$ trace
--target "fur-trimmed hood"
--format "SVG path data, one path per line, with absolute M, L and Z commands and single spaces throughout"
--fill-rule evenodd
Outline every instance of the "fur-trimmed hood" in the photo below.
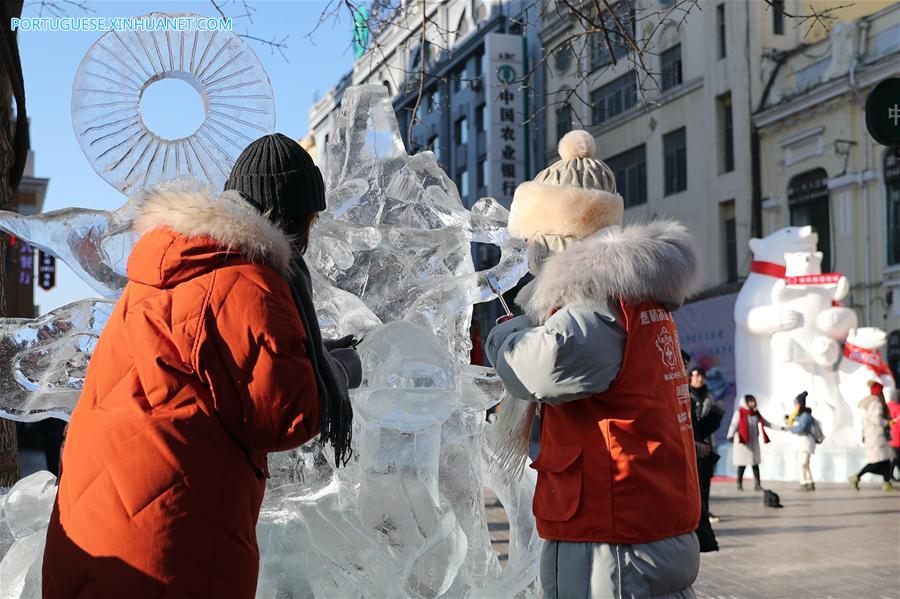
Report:
M 627 302 L 656 301 L 672 309 L 679 307 L 696 288 L 698 281 L 698 251 L 692 236 L 684 226 L 674 221 L 659 220 L 646 224 L 635 224 L 622 227 L 608 227 L 572 245 L 566 250 L 547 259 L 537 277 L 520 292 L 516 301 L 533 322 L 543 323 L 552 309 L 580 301 L 600 301 L 610 298 L 618 298 Z
M 289 273 L 293 248 L 290 236 L 278 226 L 242 199 L 237 191 L 227 191 L 217 196 L 207 189 L 184 183 L 172 183 L 161 186 L 149 188 L 141 192 L 142 196 L 133 229 L 143 238 L 154 229 L 167 228 L 190 239 L 205 238 L 213 240 L 224 252 L 238 254 L 249 261 L 269 265 L 283 274 Z M 132 269 L 129 260 L 129 276 Z

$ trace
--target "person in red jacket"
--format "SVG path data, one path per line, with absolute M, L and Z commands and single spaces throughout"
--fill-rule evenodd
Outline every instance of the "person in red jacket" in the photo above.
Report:
M 69 424 L 57 496 L 47 534 L 42 581 L 44 598 L 254 598 L 259 564 L 255 527 L 268 476 L 267 453 L 295 448 L 319 434 L 332 445 L 338 463 L 348 459 L 352 415 L 346 389 L 360 383 L 359 361 L 352 350 L 325 352 L 319 333 L 306 269 L 300 257 L 318 210 L 325 208 L 323 179 L 305 151 L 287 137 L 273 134 L 251 144 L 237 160 L 226 192 L 220 196 L 179 185 L 145 191 L 134 226 L 140 237 L 127 262 L 128 282 L 94 350 L 82 393 Z
M 894 454 L 892 461 L 891 472 L 892 478 L 896 481 L 900 481 L 900 474 L 894 475 L 894 471 L 900 471 L 900 392 L 895 390 L 892 395 L 892 399 L 888 404 L 890 419 L 890 436 L 891 434 L 890 444 L 893 450 Z
M 623 203 L 610 168 L 594 157 L 594 138 L 585 131 L 572 131 L 559 142 L 561 160 L 515 190 L 508 227 L 511 234 L 527 240 L 529 268 L 536 278 L 520 292 L 516 300 L 526 314 L 493 327 L 485 353 L 511 396 L 540 405 L 540 452 L 532 466 L 538 473 L 533 505 L 539 535 L 545 540 L 539 573 L 546 598 L 617 597 L 690 597 L 699 566 L 698 526 L 701 508 L 689 388 L 672 311 L 681 305 L 696 283 L 698 258 L 695 244 L 684 227 L 669 220 L 622 227 Z

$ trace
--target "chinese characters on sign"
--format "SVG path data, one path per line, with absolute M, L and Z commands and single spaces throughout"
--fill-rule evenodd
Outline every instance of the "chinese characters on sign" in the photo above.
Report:
M 34 250 L 30 245 L 19 239 L 16 245 L 17 250 L 18 282 L 21 285 L 30 287 L 32 285 L 34 273 Z
M 55 277 L 56 273 L 55 268 L 55 257 L 45 253 L 43 251 L 39 251 L 38 267 L 39 285 L 43 290 L 51 290 L 55 285 Z
M 487 183 L 488 195 L 497 199 L 506 207 L 510 206 L 515 190 L 525 177 L 524 158 L 525 139 L 523 129 L 524 92 L 519 81 L 523 74 L 522 38 L 514 35 L 500 34 L 491 34 L 486 37 L 485 49 L 488 59 L 488 88 L 486 92 L 486 102 L 490 125 L 488 132 L 486 159 L 490 169 Z

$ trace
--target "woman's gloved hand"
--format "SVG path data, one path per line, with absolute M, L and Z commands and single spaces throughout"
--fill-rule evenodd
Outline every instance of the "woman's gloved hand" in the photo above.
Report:
M 348 347 L 340 347 L 329 352 L 330 357 L 342 367 L 346 375 L 349 389 L 355 389 L 360 386 L 362 378 L 362 370 L 361 361 L 358 352 Z
M 351 348 L 356 346 L 360 341 L 352 334 L 336 339 L 323 339 L 323 345 L 327 352 L 331 352 L 334 350 L 342 348 Z
M 509 335 L 530 328 L 533 326 L 527 316 L 522 315 L 505 321 L 494 326 L 489 333 L 485 347 L 485 354 L 491 366 L 496 365 L 497 354 L 503 343 Z

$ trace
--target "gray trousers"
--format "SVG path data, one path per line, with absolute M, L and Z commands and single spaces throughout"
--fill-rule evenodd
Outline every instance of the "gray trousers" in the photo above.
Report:
M 676 599 L 693 599 L 695 595 L 691 587 L 699 572 L 699 544 L 694 532 L 641 545 L 620 545 L 600 543 L 576 543 L 545 540 L 541 556 L 540 575 L 545 599 L 638 599 L 661 597 Z

